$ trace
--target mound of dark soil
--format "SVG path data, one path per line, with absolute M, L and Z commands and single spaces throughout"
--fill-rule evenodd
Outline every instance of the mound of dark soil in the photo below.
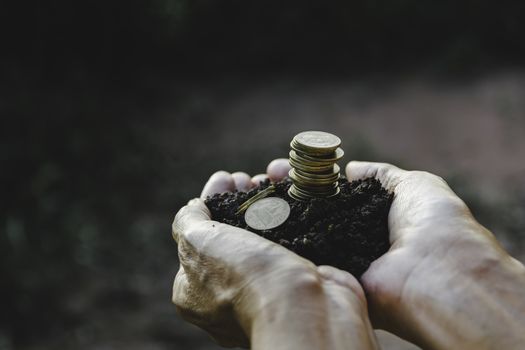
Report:
M 387 219 L 393 195 L 385 190 L 376 179 L 368 179 L 350 182 L 343 178 L 340 182 L 341 193 L 336 197 L 328 199 L 313 199 L 307 202 L 299 202 L 288 196 L 287 191 L 292 182 L 288 179 L 275 184 L 276 190 L 269 196 L 276 196 L 284 199 L 289 203 L 291 211 L 288 220 L 278 227 L 270 230 L 257 231 L 248 226 L 244 219 L 244 214 L 236 214 L 238 207 L 248 199 L 270 185 L 269 181 L 264 182 L 258 187 L 248 192 L 238 192 L 217 194 L 207 198 L 206 202 L 214 220 L 249 230 L 261 236 L 281 245 L 319 265 L 331 265 L 345 270 L 359 278 L 372 262 L 390 249 Z

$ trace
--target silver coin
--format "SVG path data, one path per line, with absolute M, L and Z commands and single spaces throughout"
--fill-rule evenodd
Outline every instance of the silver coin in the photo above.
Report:
M 256 230 L 268 230 L 277 227 L 286 221 L 290 214 L 290 206 L 285 200 L 275 197 L 268 197 L 259 200 L 252 204 L 245 212 L 245 222 L 251 227 Z
M 295 140 L 300 144 L 308 148 L 319 149 L 336 149 L 341 143 L 340 138 L 332 134 L 326 132 L 318 131 L 305 131 L 307 132 L 302 132 L 295 136 Z

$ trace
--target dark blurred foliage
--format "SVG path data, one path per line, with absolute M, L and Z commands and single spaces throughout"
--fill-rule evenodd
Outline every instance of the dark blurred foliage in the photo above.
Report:
M 496 65 L 518 65 L 525 60 L 525 2 L 515 1 L 431 1 L 427 0 L 309 1 L 256 1 L 160 0 L 141 2 L 108 1 L 98 2 L 60 0 L 41 2 L 11 2 L 0 5 L 1 52 L 0 57 L 1 168 L 2 198 L 0 205 L 0 341 L 19 346 L 43 342 L 48 338 L 58 337 L 92 318 L 94 310 L 139 308 L 143 299 L 134 286 L 136 276 L 152 276 L 145 284 L 161 281 L 168 305 L 171 280 L 176 270 L 176 257 L 169 233 L 169 223 L 176 209 L 195 193 L 211 167 L 222 161 L 209 154 L 202 174 L 184 174 L 187 151 L 180 142 L 180 153 L 165 152 L 154 131 L 167 123 L 162 108 L 166 100 L 183 101 L 187 87 L 217 78 L 277 75 L 332 76 L 394 73 L 416 69 L 465 74 Z M 78 306 L 81 294 L 99 283 L 103 290 L 88 307 Z M 174 140 L 210 121 L 197 113 L 192 125 L 174 131 Z M 246 164 L 253 172 L 256 162 L 240 155 L 237 165 Z M 166 337 L 166 344 L 177 345 L 177 340 L 154 332 L 154 337 Z M 175 85 L 181 94 L 166 92 Z M 275 155 L 264 154 L 265 162 Z

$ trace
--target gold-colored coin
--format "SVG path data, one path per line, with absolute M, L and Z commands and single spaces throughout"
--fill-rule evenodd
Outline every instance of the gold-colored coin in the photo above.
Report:
M 308 198 L 304 198 L 300 196 L 295 193 L 295 190 L 292 185 L 288 191 L 288 195 L 292 198 L 296 200 L 301 201 L 305 200 Z
M 295 136 L 294 139 L 296 142 L 305 148 L 312 149 L 320 151 L 324 150 L 328 151 L 329 150 L 333 151 L 341 144 L 341 140 L 336 136 L 332 134 L 326 132 L 318 131 L 305 131 L 307 132 L 302 132 Z
M 315 185 L 328 185 L 332 184 L 339 179 L 339 173 L 335 174 L 336 175 L 325 179 L 313 178 L 306 176 L 301 175 L 297 173 L 296 169 L 291 169 L 289 173 L 289 176 L 294 182 Z
M 312 194 L 305 192 L 297 187 L 296 185 L 293 185 L 291 188 L 293 192 L 294 196 L 302 200 L 314 198 L 316 197 Z
M 335 163 L 320 163 L 306 162 L 298 158 L 292 157 L 289 158 L 289 163 L 291 163 L 292 167 L 295 163 L 296 167 L 300 167 L 304 170 L 302 171 L 313 172 L 321 173 L 332 172 L 333 170 L 333 164 Z
M 324 166 L 312 166 L 304 164 L 299 162 L 295 159 L 290 157 L 289 162 L 292 167 L 293 167 L 308 173 L 321 174 L 329 173 L 333 172 L 334 167 L 333 164 L 326 165 Z
M 340 169 L 338 165 L 334 164 L 332 172 L 323 173 L 321 174 L 317 174 L 309 172 L 305 172 L 301 170 L 296 168 L 294 169 L 295 173 L 301 176 L 306 177 L 313 179 L 324 180 L 333 179 L 333 181 L 337 180 L 339 177 Z
M 297 184 L 294 184 L 296 188 L 302 191 L 316 195 L 327 195 L 333 193 L 338 186 L 338 184 L 332 184 L 328 186 L 312 186 L 299 183 L 295 183 Z
M 313 166 L 315 167 L 322 166 L 327 166 L 332 164 L 335 162 L 328 160 L 329 161 L 319 160 L 315 160 L 314 156 L 309 159 L 307 158 L 293 150 L 292 149 L 289 153 L 290 159 L 293 159 L 298 162 L 309 166 Z
M 304 198 L 308 199 L 313 198 L 326 198 L 331 197 L 339 193 L 339 186 L 334 189 L 330 191 L 322 192 L 311 192 L 310 190 L 306 190 L 299 187 L 294 184 L 293 186 L 294 194 L 295 194 L 300 198 Z
M 327 149 L 321 149 L 307 148 L 300 144 L 296 142 L 292 141 L 290 144 L 291 148 L 297 152 L 304 153 L 317 157 L 321 158 L 325 157 L 329 157 L 333 154 L 334 150 L 330 149 L 326 150 Z
M 325 132 L 317 131 L 307 131 L 299 134 L 294 137 L 290 144 L 291 148 L 289 155 L 289 162 L 292 168 L 289 173 L 289 176 L 293 182 L 288 191 L 289 196 L 297 200 L 304 201 L 314 198 L 327 198 L 337 195 L 340 191 L 339 187 L 340 169 L 336 162 L 343 157 L 344 151 L 340 148 L 341 140 L 336 136 Z
M 297 192 L 295 186 L 293 185 L 289 188 L 288 193 L 289 195 L 296 200 L 303 201 L 303 200 L 307 200 L 313 197 L 308 196 L 305 196 Z
M 298 150 L 293 150 L 289 153 L 294 152 L 296 157 L 298 157 L 307 161 L 316 162 L 336 162 L 340 160 L 344 156 L 344 152 L 341 148 L 337 148 L 335 151 L 327 155 L 319 156 L 312 156 L 305 152 L 297 151 Z

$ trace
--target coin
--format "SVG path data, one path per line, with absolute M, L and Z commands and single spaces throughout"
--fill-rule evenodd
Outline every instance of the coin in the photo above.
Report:
M 325 132 L 317 131 L 309 131 L 300 133 L 293 138 L 290 144 L 291 149 L 289 153 L 289 163 L 292 168 L 289 173 L 289 176 L 293 182 L 288 191 L 289 196 L 299 201 L 303 201 L 321 197 L 325 198 L 337 195 L 340 191 L 339 187 L 340 169 L 336 162 L 343 157 L 344 151 L 340 148 L 341 140 L 336 136 Z
M 297 173 L 296 169 L 291 169 L 289 172 L 289 176 L 295 184 L 296 183 L 301 183 L 313 185 L 328 185 L 333 183 L 338 180 L 340 176 L 339 173 L 336 173 L 335 176 L 329 175 L 331 176 L 324 179 L 322 178 L 313 178 L 309 176 L 305 176 L 298 173 Z
M 296 151 L 299 152 L 303 153 L 307 153 L 317 157 L 324 157 L 328 156 L 329 157 L 332 153 L 333 154 L 334 149 L 312 148 L 310 148 L 297 142 L 297 141 L 292 140 L 290 144 L 291 148 Z
M 341 140 L 336 136 L 329 133 L 324 132 L 320 131 L 308 131 L 297 134 L 293 139 L 301 146 L 307 149 L 311 149 L 318 152 L 325 151 L 332 151 L 336 149 L 341 144 Z
M 245 222 L 251 227 L 256 230 L 268 230 L 279 226 L 286 221 L 290 213 L 290 206 L 285 200 L 275 197 L 268 197 L 259 200 L 249 206 L 245 213 Z
M 288 194 L 293 198 L 300 201 L 307 200 L 313 198 L 312 196 L 303 194 L 302 192 L 298 191 L 294 184 L 292 185 L 288 191 Z
M 332 173 L 334 168 L 334 164 L 332 163 L 327 164 L 329 165 L 317 166 L 313 166 L 305 164 L 302 162 L 298 161 L 294 158 L 289 158 L 289 162 L 292 167 L 296 168 L 305 172 L 311 173 L 318 174 Z
M 290 159 L 294 159 L 298 162 L 303 163 L 306 165 L 313 166 L 324 166 L 329 165 L 334 163 L 330 161 L 331 160 L 326 161 L 323 159 L 312 157 L 307 158 L 306 156 L 297 152 L 293 150 L 292 149 L 289 153 L 289 155 Z
M 294 157 L 298 157 L 307 161 L 320 162 L 335 162 L 339 160 L 344 156 L 344 152 L 341 148 L 337 148 L 334 152 L 327 155 L 323 155 L 311 156 L 307 153 L 304 153 L 300 151 L 292 150 L 290 152 L 290 157 L 292 152 L 294 153 Z
M 305 190 L 294 184 L 289 189 L 288 193 L 292 198 L 300 200 L 308 200 L 314 198 L 329 198 L 339 194 L 340 190 L 338 186 L 327 192 L 321 193 L 315 193 L 308 190 Z
M 332 172 L 324 173 L 320 174 L 316 174 L 309 172 L 304 172 L 299 169 L 295 168 L 293 169 L 295 173 L 296 174 L 300 176 L 307 177 L 311 179 L 316 179 L 320 180 L 327 179 L 332 179 L 333 181 L 337 180 L 339 176 L 340 170 L 339 166 L 336 164 L 334 164 Z
M 338 188 L 338 184 L 332 184 L 328 186 L 324 187 L 325 186 L 311 186 L 298 183 L 293 185 L 300 191 L 302 191 L 309 195 L 318 196 L 326 196 L 331 194 L 335 192 L 336 188 Z

